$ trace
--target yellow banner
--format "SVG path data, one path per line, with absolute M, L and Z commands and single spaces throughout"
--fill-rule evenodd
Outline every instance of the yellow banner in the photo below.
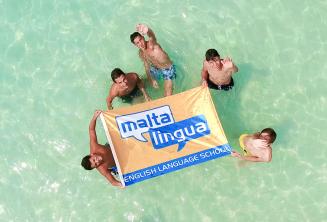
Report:
M 208 87 L 198 87 L 193 89 L 174 95 L 144 103 L 122 108 L 107 111 L 102 113 L 101 118 L 107 137 L 112 149 L 119 175 L 123 185 L 126 186 L 154 177 L 206 161 L 231 154 L 231 149 L 226 138 L 210 95 Z

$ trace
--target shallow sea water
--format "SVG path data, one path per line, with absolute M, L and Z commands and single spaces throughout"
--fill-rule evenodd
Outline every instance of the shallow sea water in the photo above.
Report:
M 204 221 L 327 221 L 327 169 L 326 116 L 327 30 L 327 1 L 253 1 L 171 1 L 126 1 L 74 0 L 70 1 L 0 0 L 0 138 L 1 142 L 0 165 L 0 221 Z M 122 189 L 113 188 L 96 172 L 86 172 L 80 166 L 80 160 L 88 151 L 88 125 L 94 109 L 106 109 L 105 99 L 111 82 L 109 76 L 112 69 L 118 66 L 127 72 L 134 71 L 145 77 L 143 66 L 137 55 L 137 49 L 129 42 L 129 36 L 138 22 L 146 23 L 155 31 L 158 41 L 167 52 L 177 66 L 178 76 L 175 86 L 175 92 L 191 89 L 199 84 L 201 67 L 205 51 L 209 48 L 216 48 L 222 57 L 231 56 L 241 71 L 234 76 L 235 88 L 228 92 L 211 92 L 228 140 L 233 147 L 238 150 L 237 137 L 244 132 L 252 133 L 267 127 L 275 128 L 279 136 L 273 147 L 273 161 L 267 164 L 242 163 L 231 157 L 214 160 Z M 164 91 L 147 88 L 153 98 L 161 97 Z M 105 136 L 98 121 L 98 134 L 101 142 L 105 142 Z M 118 99 L 115 105 L 122 105 Z

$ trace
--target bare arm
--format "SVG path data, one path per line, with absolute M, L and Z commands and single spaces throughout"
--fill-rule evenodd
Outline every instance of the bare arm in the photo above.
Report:
M 269 157 L 267 158 L 260 157 L 254 156 L 243 156 L 239 153 L 235 151 L 234 152 L 233 150 L 231 155 L 234 157 L 236 157 L 240 159 L 254 162 L 270 162 L 271 160 L 271 151 Z
M 113 109 L 112 102 L 115 97 L 119 95 L 118 94 L 114 88 L 113 85 L 110 90 L 109 94 L 106 99 L 108 109 L 110 110 Z
M 150 73 L 150 65 L 146 58 L 145 58 L 144 54 L 140 49 L 139 54 L 139 56 L 143 62 L 144 64 L 145 70 L 148 80 L 154 88 L 158 88 L 159 87 L 157 81 L 154 79 L 152 77 Z
M 94 114 L 90 122 L 89 127 L 90 146 L 90 153 L 94 153 L 95 151 L 96 144 L 98 144 L 96 132 L 95 128 L 96 126 L 96 121 L 97 117 L 101 114 L 101 112 L 100 110 L 96 110 L 94 113 Z
M 117 186 L 122 187 L 122 184 L 113 177 L 109 171 L 109 170 L 104 167 L 98 167 L 97 170 L 110 182 L 113 186 Z
M 156 37 L 153 31 L 151 30 L 153 29 L 148 28 L 147 36 L 148 36 L 150 41 L 154 43 L 157 43 Z
M 137 74 L 136 75 L 137 81 L 137 85 L 139 89 L 140 89 L 146 101 L 150 101 L 151 99 L 147 93 L 145 89 L 143 81 L 141 80 Z
M 253 156 L 241 156 L 240 159 L 254 162 L 268 162 L 264 159 L 259 157 Z
M 203 86 L 207 87 L 205 86 L 207 86 L 207 82 L 209 77 L 208 71 L 205 65 L 205 62 L 203 62 L 203 66 L 201 71 L 202 85 Z
M 149 37 L 149 41 L 151 41 L 153 43 L 157 43 L 156 37 L 154 33 L 151 28 L 150 29 L 147 25 L 143 24 L 139 24 L 136 26 L 136 30 L 143 35 L 147 35 Z

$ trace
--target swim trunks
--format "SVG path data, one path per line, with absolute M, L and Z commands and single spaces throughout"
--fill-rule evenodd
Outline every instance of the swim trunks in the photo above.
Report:
M 176 78 L 176 70 L 175 65 L 172 64 L 169 68 L 161 69 L 154 67 L 156 66 L 151 65 L 150 68 L 150 72 L 152 76 L 153 77 L 158 80 L 163 78 L 165 80 L 171 80 Z
M 113 176 L 117 176 L 118 174 L 118 170 L 116 166 L 111 166 L 113 167 L 109 167 L 108 169 L 112 174 Z M 105 146 L 110 149 L 111 149 L 109 143 L 107 143 L 103 146 Z
M 242 134 L 239 138 L 239 142 L 240 146 L 242 149 L 244 153 L 244 156 L 249 156 L 251 155 L 249 151 L 247 151 L 247 150 L 244 143 L 244 139 L 247 135 L 248 137 L 248 134 Z
M 116 166 L 112 166 L 114 167 L 109 167 L 109 169 L 114 175 L 118 175 L 118 170 Z
M 223 85 L 217 85 L 211 81 L 210 80 L 210 79 L 207 80 L 208 86 L 209 88 L 219 90 L 223 90 L 227 91 L 233 88 L 234 84 L 233 78 L 231 78 L 231 80 L 229 84 Z
M 141 95 L 141 91 L 136 84 L 135 87 L 129 94 L 122 96 L 119 97 L 123 100 L 124 103 L 131 103 L 133 99 L 134 98 Z

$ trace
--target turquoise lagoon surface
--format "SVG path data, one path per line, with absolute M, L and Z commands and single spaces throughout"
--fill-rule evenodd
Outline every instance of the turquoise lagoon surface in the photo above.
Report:
M 327 1 L 267 1 L 220 1 L 154 1 L 74 0 L 68 1 L 0 0 L 0 138 L 1 142 L 0 165 L 0 221 L 149 221 L 308 221 L 327 221 L 327 162 L 326 131 L 327 17 Z M 239 73 L 234 75 L 235 85 L 234 90 L 226 92 L 211 91 L 221 121 L 230 144 L 235 150 L 239 150 L 238 141 L 239 134 L 256 132 L 266 127 L 272 127 L 279 133 L 273 148 L 273 159 L 271 163 L 245 163 L 231 157 L 218 159 L 136 184 L 125 189 L 113 188 L 99 173 L 84 171 L 80 165 L 81 157 L 89 152 L 88 125 L 95 109 L 106 109 L 105 99 L 111 83 L 110 73 L 113 68 L 120 67 L 126 72 L 135 71 L 145 78 L 144 68 L 137 54 L 137 49 L 130 43 L 129 36 L 140 22 L 148 24 L 156 33 L 158 41 L 171 57 L 177 67 L 178 77 L 175 84 L 175 92 L 180 92 L 199 86 L 201 66 L 207 48 L 216 48 L 222 57 L 231 56 L 239 68 Z M 163 87 L 156 91 L 146 83 L 150 95 L 154 98 L 160 98 L 163 94 Z M 105 143 L 105 136 L 98 120 L 98 135 L 101 142 Z M 118 98 L 114 105 L 124 105 Z

